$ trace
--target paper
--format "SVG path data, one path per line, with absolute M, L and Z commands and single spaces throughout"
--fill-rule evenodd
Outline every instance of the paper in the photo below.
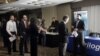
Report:
M 16 40 L 16 36 L 14 35 L 13 37 L 9 37 L 10 42 L 14 42 L 12 41 Z
M 46 34 L 53 35 L 58 35 L 58 33 L 50 32 L 46 32 Z
M 73 31 L 72 34 L 72 36 L 73 34 L 76 38 L 78 35 L 77 31 Z

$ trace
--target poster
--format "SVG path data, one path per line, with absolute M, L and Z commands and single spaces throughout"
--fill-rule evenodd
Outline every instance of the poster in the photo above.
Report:
M 76 22 L 77 16 L 77 14 L 81 14 L 82 19 L 80 20 L 83 20 L 85 25 L 85 30 L 88 30 L 88 15 L 87 11 L 75 11 L 74 14 L 74 19 Z

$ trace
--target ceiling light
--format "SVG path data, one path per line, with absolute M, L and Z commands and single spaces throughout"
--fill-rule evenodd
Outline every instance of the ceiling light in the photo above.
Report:
M 5 3 L 9 3 L 8 0 L 5 0 Z
M 75 0 L 72 2 L 79 2 L 83 0 L 81 0 Z
M 28 0 L 20 4 L 24 4 L 25 5 L 33 3 L 39 1 L 37 0 Z
M 13 7 L 5 7 L 1 9 L 7 10 L 5 9 L 11 9 Z

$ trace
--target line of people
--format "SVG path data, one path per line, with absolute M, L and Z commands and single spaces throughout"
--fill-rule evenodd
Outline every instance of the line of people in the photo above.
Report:
M 30 48 L 31 56 L 37 56 L 37 47 L 38 43 L 37 40 L 39 39 L 37 39 L 40 33 L 42 32 L 46 32 L 46 28 L 45 30 L 42 25 L 42 20 L 40 19 L 32 19 L 30 22 L 29 20 L 27 16 L 28 15 L 23 15 L 23 19 L 22 17 L 21 21 L 17 22 L 15 19 L 15 16 L 13 15 L 11 15 L 9 21 L 6 21 L 8 22 L 4 25 L 6 25 L 5 28 L 6 34 L 3 35 L 7 35 L 5 37 L 7 38 L 3 39 L 6 41 L 3 41 L 7 43 L 4 43 L 4 45 L 7 49 L 8 50 L 8 54 L 11 55 L 13 50 L 13 52 L 17 52 L 16 47 L 17 49 L 16 44 L 16 40 L 18 39 L 15 39 L 12 43 L 9 39 L 9 38 L 15 36 L 17 37 L 16 38 L 19 38 L 20 39 L 19 43 L 20 41 L 19 46 L 19 55 L 24 56 L 24 53 L 29 53 L 28 48 L 29 42 L 30 40 Z M 19 37 L 18 37 L 17 36 L 19 35 Z
M 9 41 L 9 37 L 11 37 L 15 35 L 17 36 L 19 34 L 20 41 L 19 46 L 19 54 L 22 56 L 24 56 L 24 52 L 26 53 L 30 52 L 28 50 L 28 43 L 30 39 L 30 50 L 31 56 L 37 56 L 37 52 L 38 38 L 40 33 L 41 33 L 43 37 L 47 37 L 45 35 L 47 30 L 46 29 L 42 23 L 42 20 L 40 19 L 35 19 L 29 20 L 27 16 L 28 15 L 23 15 L 23 16 L 22 20 L 18 23 L 19 22 L 16 22 L 14 15 L 11 15 L 9 21 L 7 21 L 7 23 L 5 25 L 7 34 L 6 37 L 7 37 L 6 39 L 6 43 L 7 45 L 6 46 L 8 50 L 8 54 L 11 55 L 12 51 L 11 51 L 13 48 L 13 52 L 17 52 L 16 47 L 16 40 L 15 40 L 12 42 Z M 67 45 L 66 36 L 68 34 L 68 30 L 66 26 L 66 24 L 67 24 L 69 20 L 69 16 L 64 16 L 62 20 L 59 24 L 58 26 L 59 40 L 59 56 L 65 56 L 66 52 Z M 77 20 L 73 26 L 73 29 L 78 32 L 79 36 L 75 39 L 74 44 L 74 51 L 73 56 L 76 56 L 76 51 L 77 45 L 80 45 L 81 47 L 82 53 L 81 51 L 82 56 L 84 56 L 83 53 L 84 55 L 84 50 L 83 50 L 84 48 L 82 42 L 83 41 L 82 38 L 82 32 L 84 29 L 84 22 L 80 20 L 81 15 L 80 14 L 76 17 L 78 17 Z

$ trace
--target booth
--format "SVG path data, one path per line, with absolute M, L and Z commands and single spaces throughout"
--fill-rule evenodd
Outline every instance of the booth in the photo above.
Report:
M 95 37 L 91 37 L 87 36 L 85 38 L 85 42 L 86 52 L 87 56 L 100 56 L 100 38 Z M 72 53 L 73 51 L 73 43 L 74 37 L 70 37 L 69 36 L 68 41 L 67 51 Z M 80 50 L 79 49 L 78 47 L 78 54 Z

